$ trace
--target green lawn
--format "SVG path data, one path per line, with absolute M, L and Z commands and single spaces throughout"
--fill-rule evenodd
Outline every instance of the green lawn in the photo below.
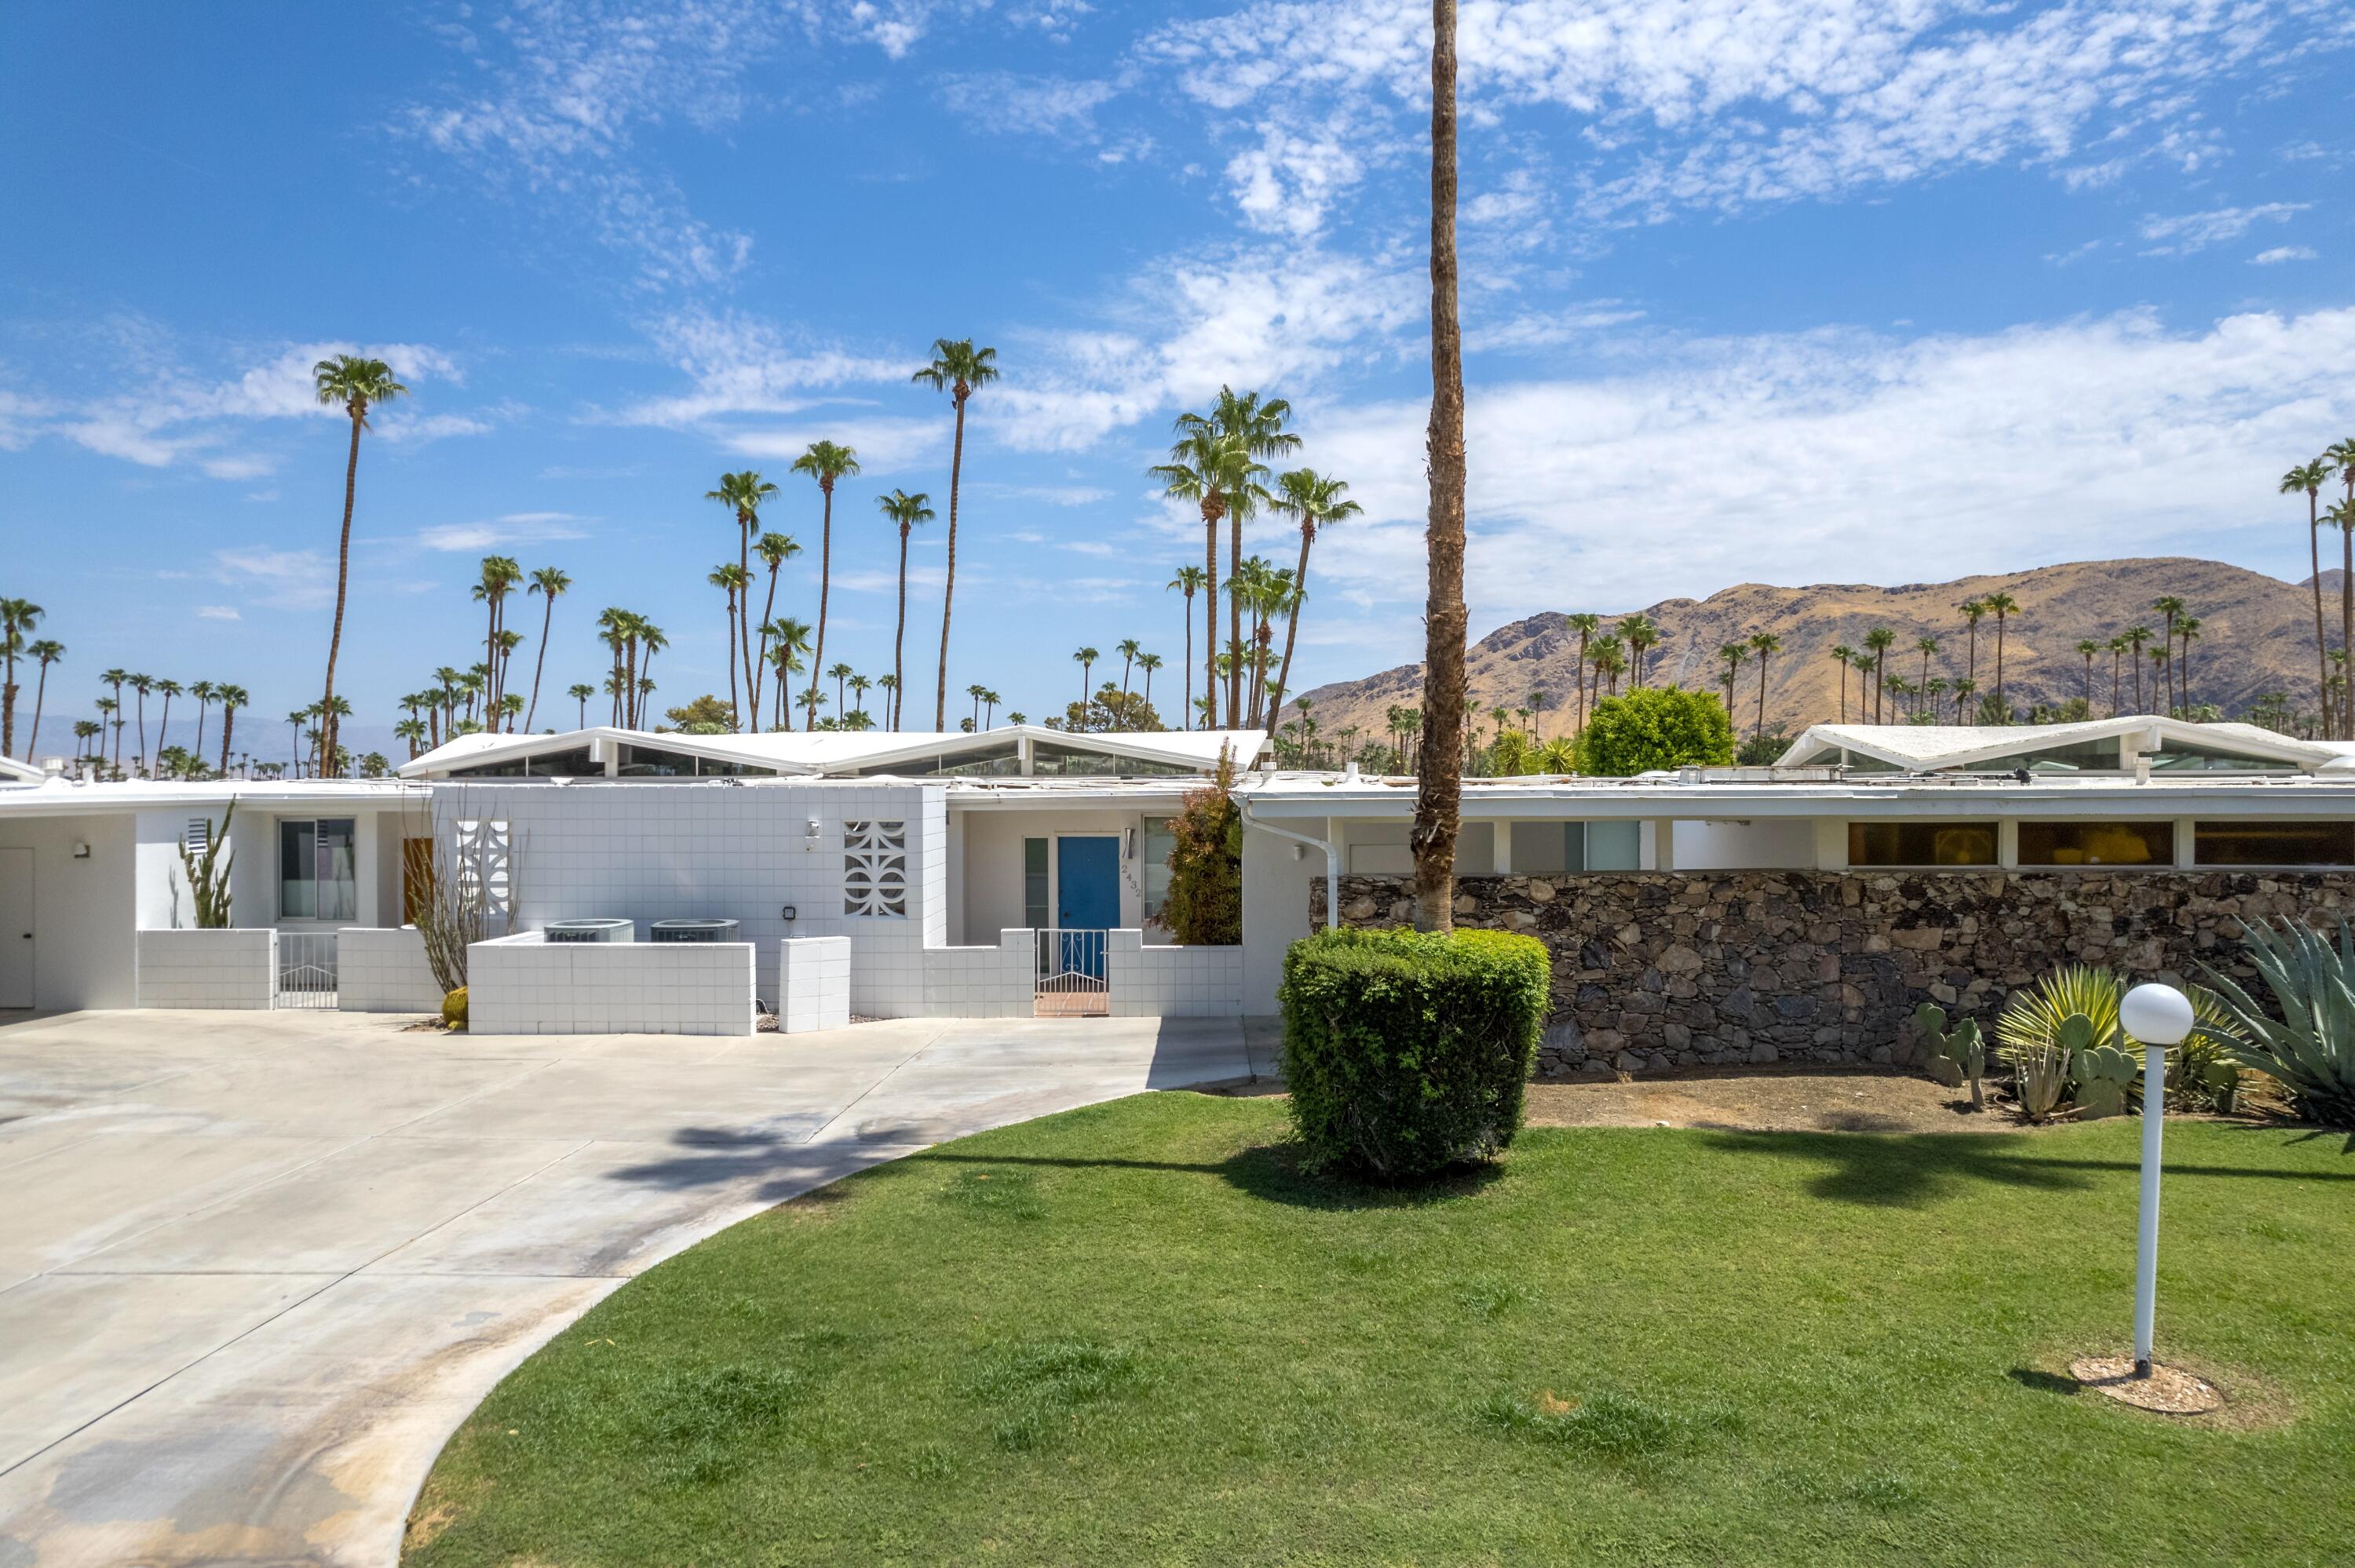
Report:
M 734 1228 L 627 1286 L 510 1377 L 453 1440 L 424 1492 L 409 1564 L 1635 1563 L 2345 1563 L 2355 1548 L 2355 1157 L 2343 1138 L 2190 1122 L 2170 1125 L 2159 1321 L 2162 1356 L 2209 1372 L 2243 1399 L 2227 1424 L 2190 1425 L 2128 1411 L 2056 1377 L 2073 1353 L 2127 1348 L 2137 1126 L 2126 1119 L 2030 1135 L 1902 1137 L 1593 1129 L 1529 1131 L 1494 1176 L 1401 1201 L 1299 1178 L 1284 1150 L 1282 1101 L 1146 1095 L 963 1141 L 872 1171 Z

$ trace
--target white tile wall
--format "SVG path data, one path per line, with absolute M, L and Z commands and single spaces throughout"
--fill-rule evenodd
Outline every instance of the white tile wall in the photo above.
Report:
M 1241 947 L 1146 946 L 1141 930 L 1114 930 L 1108 934 L 1107 970 L 1112 1015 L 1119 1017 L 1239 1016 L 1243 1011 L 1244 954 Z
M 998 944 L 992 947 L 935 947 L 920 949 L 921 1001 L 903 1011 L 907 1015 L 974 1018 L 1028 1017 L 1034 1013 L 1036 937 L 1027 927 L 1002 930 Z
M 480 1034 L 666 1033 L 748 1036 L 755 1032 L 754 945 L 748 943 L 546 944 L 536 932 L 474 944 L 469 949 L 469 1031 Z
M 853 944 L 847 937 L 786 938 L 780 943 L 778 998 L 776 1007 L 780 1033 L 794 1033 L 847 1026 L 851 1016 L 850 990 Z
M 442 993 L 427 961 L 421 934 L 415 927 L 345 927 L 337 932 L 337 1010 L 359 1012 L 434 1012 L 442 1006 Z
M 141 930 L 136 935 L 135 1004 L 142 1008 L 269 1010 L 274 1005 L 278 932 L 266 928 Z

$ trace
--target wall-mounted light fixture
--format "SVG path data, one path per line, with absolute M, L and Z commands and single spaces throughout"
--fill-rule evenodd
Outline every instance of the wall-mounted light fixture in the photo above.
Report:
M 86 860 L 91 857 L 91 845 L 86 842 L 76 842 L 72 848 L 72 858 L 79 860 Z
M 815 850 L 822 837 L 822 825 L 819 819 L 812 818 L 806 820 L 805 833 L 805 851 Z
M 790 923 L 797 920 L 797 906 L 791 905 L 785 905 L 781 907 L 781 918 L 785 922 Z

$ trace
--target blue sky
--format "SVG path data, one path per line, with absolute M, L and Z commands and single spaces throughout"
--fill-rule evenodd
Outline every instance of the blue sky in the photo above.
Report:
M 1167 581 L 1200 534 L 1146 482 L 1174 415 L 1232 382 L 1295 401 L 1308 464 L 1348 479 L 1369 513 L 1318 544 L 1298 687 L 1417 656 L 1425 366 L 1423 9 L 1360 0 L 1256 6 L 700 0 L 686 5 L 8 6 L 0 27 L 0 590 L 41 601 L 70 657 L 54 674 L 51 714 L 82 714 L 106 665 L 246 684 L 265 721 L 317 694 L 345 450 L 341 423 L 308 403 L 307 366 L 337 347 L 389 358 L 413 388 L 363 450 L 345 676 L 366 744 L 385 745 L 391 702 L 480 636 L 466 587 L 488 548 L 571 573 L 549 655 L 554 687 L 600 673 L 595 612 L 623 604 L 666 628 L 663 701 L 726 686 L 720 599 L 704 575 L 732 552 L 732 525 L 700 497 L 724 469 L 760 467 L 785 488 L 770 523 L 816 550 L 816 490 L 784 470 L 811 439 L 847 442 L 866 463 L 838 497 L 830 659 L 889 669 L 893 546 L 872 505 L 883 489 L 947 492 L 949 405 L 907 378 L 936 335 L 995 344 L 1007 376 L 973 405 L 950 689 L 980 681 L 1039 715 L 1077 689 L 1071 650 L 1135 636 L 1178 665 L 1184 634 Z M 1465 210 L 1475 635 L 1540 609 L 1623 609 L 1746 581 L 1904 581 L 2114 554 L 2199 553 L 2302 577 L 2302 510 L 2271 493 L 2281 470 L 2354 429 L 2355 16 L 2335 0 L 1985 5 L 1863 0 L 1530 1 L 1465 10 Z M 918 545 L 910 663 L 928 671 L 938 632 L 942 524 Z M 814 569 L 781 608 L 815 619 Z M 1288 561 L 1293 540 L 1273 523 L 1252 543 Z

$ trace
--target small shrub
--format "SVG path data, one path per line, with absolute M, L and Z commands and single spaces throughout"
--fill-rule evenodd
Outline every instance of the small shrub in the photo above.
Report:
M 1233 946 L 1241 940 L 1241 814 L 1231 794 L 1235 770 L 1231 752 L 1222 747 L 1214 777 L 1205 787 L 1188 793 L 1171 824 L 1173 845 L 1167 863 L 1172 875 L 1157 921 L 1181 945 Z
M 1643 688 L 1599 701 L 1577 744 L 1578 768 L 1587 774 L 1623 777 L 1692 765 L 1730 766 L 1735 756 L 1730 716 L 1714 694 L 1670 688 Z
M 1292 1117 L 1313 1169 L 1340 1168 L 1388 1181 L 1412 1180 L 1466 1160 L 1490 1158 L 1509 1145 L 1520 1125 L 1524 1093 L 1549 1003 L 1550 967 L 1543 945 L 1532 938 L 1483 930 L 1446 933 L 1328 930 L 1295 943 L 1287 954 L 1279 998 L 1284 1022 L 1284 1058 Z
M 442 1005 L 441 1013 L 444 1024 L 453 1030 L 462 1031 L 467 1029 L 469 1010 L 468 989 L 462 986 L 446 993 Z

